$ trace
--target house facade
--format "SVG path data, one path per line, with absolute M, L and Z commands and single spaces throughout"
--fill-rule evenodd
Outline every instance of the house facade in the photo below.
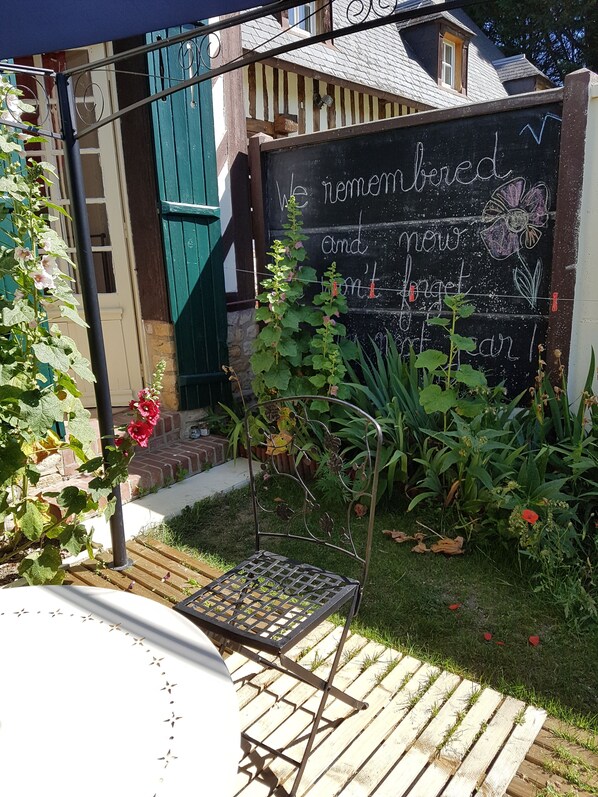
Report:
M 79 122 L 84 126 L 212 66 L 228 63 L 244 54 L 305 40 L 314 33 L 331 34 L 324 42 L 252 64 L 127 113 L 117 122 L 100 128 L 81 139 L 90 226 L 114 407 L 124 405 L 151 375 L 155 363 L 164 357 L 168 363 L 163 403 L 171 409 L 194 410 L 227 398 L 229 386 L 220 366 L 230 362 L 245 382 L 254 331 L 255 280 L 248 159 L 248 138 L 259 133 L 278 138 L 506 97 L 510 94 L 550 87 L 550 82 L 523 57 L 506 58 L 462 12 L 429 14 L 426 18 L 355 33 L 335 40 L 334 30 L 352 23 L 352 0 L 337 0 L 332 4 L 317 1 L 220 32 L 219 39 L 187 42 L 117 62 L 115 70 L 83 71 L 73 78 Z M 70 69 L 181 32 L 177 29 L 67 52 L 23 57 L 15 61 L 59 70 Z M 59 176 L 54 199 L 69 211 L 60 143 L 55 141 L 31 153 L 54 163 Z M 40 119 L 56 117 L 56 102 L 33 79 L 24 88 Z M 85 331 L 62 322 L 85 351 Z M 74 252 L 74 238 L 67 220 L 62 231 Z M 407 0 L 405 9 L 435 3 Z M 83 396 L 89 407 L 94 403 L 91 389 Z

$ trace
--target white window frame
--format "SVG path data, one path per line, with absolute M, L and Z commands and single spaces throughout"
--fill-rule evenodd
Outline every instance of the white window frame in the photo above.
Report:
M 295 7 L 288 8 L 288 25 L 294 30 L 312 34 L 316 34 L 316 2 L 314 0 Z
M 456 75 L 457 47 L 455 43 L 443 37 L 442 44 L 441 73 L 441 80 L 442 84 L 453 89 L 456 89 Z

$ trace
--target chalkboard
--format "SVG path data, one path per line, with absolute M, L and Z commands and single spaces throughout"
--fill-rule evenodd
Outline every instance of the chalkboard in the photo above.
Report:
M 550 292 L 562 103 L 538 101 L 538 105 L 511 108 L 507 100 L 498 111 L 476 115 L 462 113 L 441 121 L 443 114 L 419 114 L 417 122 L 369 132 L 366 125 L 340 137 L 305 136 L 299 141 L 263 145 L 261 155 L 266 240 L 282 237 L 286 202 L 292 193 L 302 211 L 309 263 L 321 274 L 334 260 L 344 278 L 349 309 L 348 332 L 366 345 L 373 338 L 383 349 L 389 333 L 403 352 L 439 345 L 439 328 L 427 325 L 426 320 L 443 312 L 445 294 L 465 293 L 477 310 L 457 330 L 476 339 L 476 350 L 463 358 L 486 372 L 491 383 L 504 381 L 510 395 L 532 386 L 540 343 L 544 343 L 552 301 Z

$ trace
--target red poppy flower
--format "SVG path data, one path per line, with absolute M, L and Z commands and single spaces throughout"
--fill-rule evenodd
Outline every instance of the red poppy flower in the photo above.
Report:
M 526 509 L 522 511 L 521 515 L 524 520 L 532 525 L 536 523 L 540 516 L 532 510 Z

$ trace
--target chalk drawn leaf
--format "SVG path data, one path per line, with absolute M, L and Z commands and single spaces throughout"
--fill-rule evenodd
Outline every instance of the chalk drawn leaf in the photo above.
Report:
M 524 246 L 529 249 L 537 245 L 541 237 L 541 228 L 547 225 L 548 217 L 549 192 L 545 183 L 537 183 L 527 191 L 525 178 L 516 178 L 505 183 L 495 190 L 486 204 L 482 213 L 482 222 L 490 226 L 481 231 L 482 240 L 492 257 L 499 260 L 505 259 L 518 252 Z

